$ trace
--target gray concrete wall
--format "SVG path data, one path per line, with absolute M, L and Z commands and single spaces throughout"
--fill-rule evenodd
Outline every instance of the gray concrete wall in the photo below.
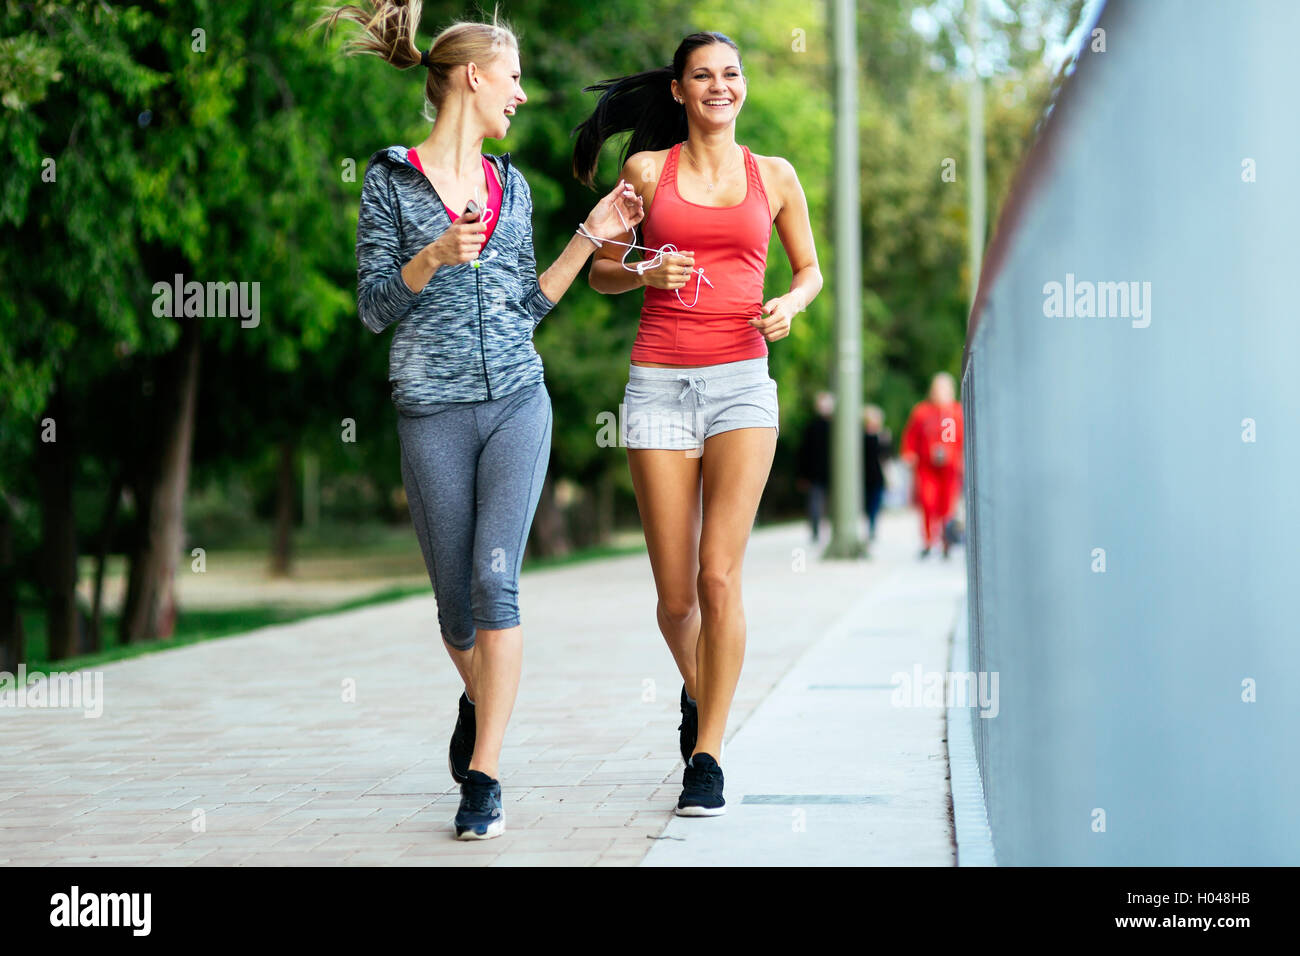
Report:
M 1300 410 L 1295 381 L 1300 345 L 1300 108 L 1300 5 L 1289 0 L 1111 2 L 1100 18 L 1107 51 L 1084 54 L 1026 164 L 986 259 L 962 378 L 967 421 L 971 666 L 999 673 L 999 716 L 972 721 L 998 862 L 1005 864 L 1300 864 L 1300 652 L 1297 487 L 1300 470 Z M 1140 317 L 1050 317 L 1046 284 L 1135 282 L 1151 291 Z M 1255 182 L 1243 181 L 1245 161 L 1254 161 Z

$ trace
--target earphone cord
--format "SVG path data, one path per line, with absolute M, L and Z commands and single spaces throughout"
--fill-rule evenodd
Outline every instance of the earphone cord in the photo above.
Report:
M 657 249 L 610 239 L 600 239 L 591 234 L 581 222 L 578 227 L 578 232 L 601 248 L 605 242 L 628 247 L 620 263 L 625 270 L 641 274 L 662 264 L 664 257 L 681 251 L 673 243 L 666 243 Z M 685 303 L 680 294 L 680 290 L 674 290 L 679 301 L 685 308 L 693 308 L 699 298 L 701 281 L 714 288 L 701 267 L 690 270 L 698 276 L 695 297 L 690 304 Z M 632 265 L 627 264 L 627 257 L 633 249 L 639 249 L 656 254 L 651 258 L 642 260 Z M 629 226 L 616 204 L 615 209 L 626 231 L 631 232 L 635 239 L 635 231 Z

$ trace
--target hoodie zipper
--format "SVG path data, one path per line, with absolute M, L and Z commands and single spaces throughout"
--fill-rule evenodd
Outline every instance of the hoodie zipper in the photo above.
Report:
M 486 355 L 483 324 L 483 309 L 482 302 L 480 269 L 474 268 L 476 287 L 476 293 L 478 308 L 478 318 L 480 350 L 485 386 L 489 401 L 493 400 L 486 362 Z
M 475 278 L 481 365 L 483 372 L 485 388 L 487 392 L 488 400 L 492 400 L 492 394 L 486 361 L 486 349 L 485 344 L 480 269 L 474 268 Z M 509 152 L 501 156 L 504 170 L 501 174 L 502 184 L 502 210 L 506 205 L 506 194 L 509 182 Z M 404 157 L 403 161 L 419 173 L 421 179 L 430 190 L 439 204 L 446 208 L 440 197 L 427 176 Z M 480 251 L 480 256 L 490 243 L 495 234 L 495 229 Z M 494 170 L 499 172 L 494 161 L 489 158 Z
M 486 349 L 484 335 L 483 305 L 481 291 L 481 268 L 474 268 L 476 284 L 476 293 L 478 308 L 478 318 L 480 345 L 480 349 L 485 385 L 488 395 L 488 400 L 492 401 L 492 392 L 486 362 Z M 503 163 L 505 170 L 502 176 L 502 192 L 501 209 L 506 207 L 506 191 L 509 179 L 509 153 L 503 156 Z M 480 260 L 495 234 L 495 227 L 492 234 L 480 250 Z M 488 160 L 492 165 L 494 173 L 498 172 L 494 161 Z

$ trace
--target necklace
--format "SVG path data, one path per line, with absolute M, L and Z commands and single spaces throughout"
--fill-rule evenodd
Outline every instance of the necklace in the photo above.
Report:
M 684 144 L 681 151 L 686 153 L 688 159 L 694 167 L 704 175 L 704 171 L 700 165 L 696 162 L 691 154 Z M 707 182 L 706 187 L 707 191 L 713 191 L 718 181 L 714 182 Z M 721 179 L 721 175 L 726 169 L 718 171 L 719 180 Z

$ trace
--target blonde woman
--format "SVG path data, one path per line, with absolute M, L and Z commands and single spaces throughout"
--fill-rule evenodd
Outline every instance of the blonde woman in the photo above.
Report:
M 415 147 L 396 145 L 374 152 L 365 172 L 357 230 L 358 310 L 362 322 L 376 334 L 393 326 L 389 371 L 402 454 L 402 474 L 414 524 L 436 599 L 441 637 L 465 687 L 448 753 L 451 775 L 462 787 L 454 828 L 459 839 L 489 839 L 505 831 L 498 767 L 503 737 L 516 697 L 523 657 L 517 579 L 549 458 L 552 410 L 532 332 L 573 282 L 594 246 L 576 233 L 557 260 L 539 276 L 536 271 L 530 186 L 509 155 L 482 154 L 483 140 L 505 138 L 516 111 L 526 103 L 517 38 L 503 23 L 458 22 L 448 27 L 423 51 L 413 42 L 421 3 L 375 2 L 334 8 L 319 23 L 351 20 L 363 28 L 350 49 L 378 55 L 399 69 L 418 68 L 434 119 L 428 136 Z M 582 226 L 590 235 L 614 237 L 642 216 L 640 200 L 622 182 L 598 203 Z

